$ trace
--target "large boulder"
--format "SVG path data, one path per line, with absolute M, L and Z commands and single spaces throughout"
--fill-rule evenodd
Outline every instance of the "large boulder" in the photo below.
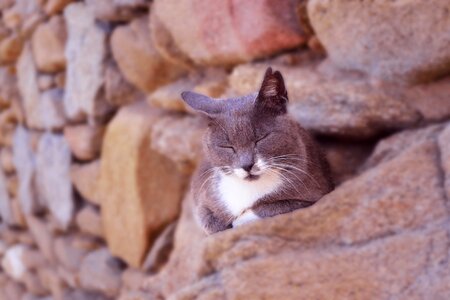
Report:
M 177 217 L 181 198 L 186 182 L 186 177 L 180 172 L 176 162 L 171 159 L 171 148 L 166 148 L 165 152 L 158 152 L 153 146 L 152 126 L 165 115 L 161 111 L 153 110 L 141 101 L 132 105 L 123 107 L 109 125 L 106 131 L 103 143 L 100 174 L 101 212 L 105 237 L 112 254 L 121 258 L 132 266 L 139 267 L 143 260 L 152 241 L 162 228 Z M 182 133 L 178 132 L 179 138 Z
M 178 66 L 164 59 L 155 48 L 150 38 L 150 34 L 148 24 L 147 17 L 142 17 L 132 21 L 128 25 L 119 27 L 115 29 L 111 37 L 111 44 L 112 52 L 121 72 L 128 81 L 144 92 L 150 92 L 159 86 L 167 83 L 182 75 L 186 71 L 183 67 Z
M 280 70 L 284 77 L 290 102 L 289 107 L 289 113 L 304 127 L 321 134 L 362 139 L 372 137 L 382 132 L 412 126 L 418 123 L 421 119 L 421 114 L 401 98 L 397 96 L 398 92 L 392 88 L 384 89 L 373 85 L 363 77 L 345 72 L 339 76 L 326 72 L 315 66 L 293 66 L 279 65 L 275 67 Z M 230 76 L 229 81 L 232 91 L 238 95 L 242 95 L 254 92 L 259 89 L 263 75 L 267 67 L 266 63 L 243 65 L 236 67 Z
M 404 1 L 392 1 L 386 0 L 378 1 L 314 0 L 308 2 L 308 10 L 309 18 L 318 37 L 326 49 L 331 60 L 337 65 L 343 68 L 360 70 L 368 73 L 377 78 L 398 81 L 426 81 L 443 74 L 450 72 L 450 19 L 447 14 L 450 9 L 450 3 L 445 0 L 434 0 L 425 2 L 420 0 Z M 417 18 L 419 12 L 421 18 Z
M 175 249 L 168 264 L 161 274 L 148 280 L 147 287 L 155 294 L 173 299 L 258 299 L 269 298 L 292 299 L 417 299 L 425 298 L 444 299 L 450 297 L 450 269 L 448 257 L 449 229 L 448 194 L 445 189 L 444 180 L 449 176 L 447 163 L 441 159 L 447 159 L 450 144 L 449 123 L 399 134 L 380 142 L 360 175 L 344 183 L 313 206 L 309 208 L 263 220 L 207 237 L 203 235 L 193 219 L 189 198 L 185 203 L 184 210 L 175 235 Z
M 199 0 L 193 1 L 187 0 L 179 1 L 157 0 L 152 7 L 153 13 L 152 17 L 157 19 L 165 29 L 175 45 L 196 64 L 217 65 L 226 65 L 235 64 L 271 55 L 280 51 L 297 47 L 304 43 L 306 39 L 298 22 L 295 11 L 295 1 L 288 0 L 272 1 L 263 0 L 247 1 L 232 0 L 224 1 L 212 1 Z

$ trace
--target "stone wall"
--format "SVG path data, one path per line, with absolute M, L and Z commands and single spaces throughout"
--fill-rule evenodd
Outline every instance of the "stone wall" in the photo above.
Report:
M 447 0 L 420 1 L 270 0 L 0 0 L 0 299 L 241 299 L 450 299 L 450 76 L 450 5 Z M 192 90 L 219 98 L 246 94 L 258 89 L 264 70 L 270 65 L 284 74 L 290 100 L 289 114 L 317 136 L 329 160 L 338 188 L 312 207 L 231 230 L 206 238 L 192 219 L 189 178 L 202 155 L 200 142 L 205 123 L 201 118 L 191 113 L 180 100 L 181 91 Z

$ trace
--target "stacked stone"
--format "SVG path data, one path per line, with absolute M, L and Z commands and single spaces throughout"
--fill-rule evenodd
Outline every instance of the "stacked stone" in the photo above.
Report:
M 321 294 L 325 300 L 335 296 L 364 299 L 419 295 L 439 299 L 450 298 L 448 254 L 450 181 L 450 124 L 450 82 L 449 5 L 447 0 L 433 0 L 433 6 L 418 0 L 395 3 L 387 0 L 374 3 L 341 1 L 265 0 L 236 0 L 218 1 L 196 0 L 0 0 L 0 299 L 152 299 L 171 296 L 189 299 L 203 293 L 207 299 L 246 298 L 309 299 Z M 190 113 L 178 96 L 182 91 L 193 90 L 219 99 L 257 91 L 262 75 L 269 65 L 284 74 L 290 100 L 289 114 L 318 136 L 331 163 L 332 172 L 340 186 L 315 207 L 232 230 L 206 240 L 193 221 L 188 197 L 183 201 L 191 174 L 199 160 L 201 135 L 206 125 L 204 120 Z M 379 143 L 380 136 L 428 124 L 426 129 L 402 132 Z M 388 266 L 397 261 L 396 268 L 407 271 L 394 274 L 373 266 Z M 402 251 L 400 244 L 413 245 Z M 360 266 L 372 275 L 361 273 Z M 391 252 L 378 255 L 385 248 Z M 310 285 L 307 280 L 322 283 Z M 418 11 L 423 17 L 416 21 Z

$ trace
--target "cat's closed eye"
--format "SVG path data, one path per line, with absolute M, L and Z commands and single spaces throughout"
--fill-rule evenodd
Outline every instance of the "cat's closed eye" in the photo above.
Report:
M 229 145 L 219 145 L 218 147 L 222 149 L 224 149 L 228 151 L 233 151 L 231 152 L 236 153 L 235 148 L 233 146 Z
M 258 138 L 257 139 L 255 143 L 257 144 L 267 138 L 270 134 L 271 133 L 266 133 L 268 134 L 265 134 L 261 136 Z

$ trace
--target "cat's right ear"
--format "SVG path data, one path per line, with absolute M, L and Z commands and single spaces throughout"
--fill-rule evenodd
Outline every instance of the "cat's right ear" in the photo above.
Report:
M 196 93 L 194 92 L 186 91 L 181 93 L 181 97 L 187 105 L 196 111 L 209 117 L 212 118 L 216 115 L 220 114 L 222 112 L 223 106 L 220 100 L 213 99 L 207 96 Z

